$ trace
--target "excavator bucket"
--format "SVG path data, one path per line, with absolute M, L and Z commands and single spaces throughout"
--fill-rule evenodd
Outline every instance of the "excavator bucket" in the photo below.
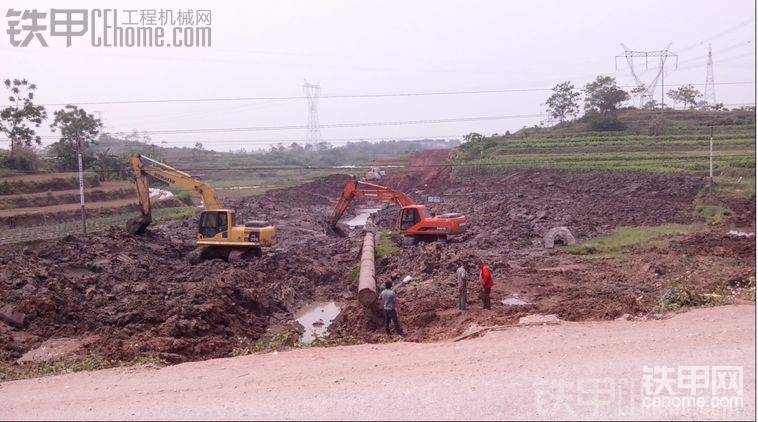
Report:
M 142 216 L 137 218 L 131 219 L 127 221 L 126 226 L 127 230 L 132 234 L 136 235 L 143 234 L 148 226 L 151 224 L 151 217 Z

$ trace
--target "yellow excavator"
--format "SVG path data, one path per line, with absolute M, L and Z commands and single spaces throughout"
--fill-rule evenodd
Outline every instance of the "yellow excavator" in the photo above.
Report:
M 133 234 L 143 234 L 152 221 L 148 176 L 178 187 L 188 192 L 199 195 L 203 199 L 204 210 L 199 217 L 196 243 L 198 247 L 189 256 L 190 262 L 194 264 L 204 259 L 220 258 L 229 261 L 234 261 L 247 257 L 260 256 L 261 248 L 273 246 L 276 242 L 276 228 L 265 221 L 250 221 L 241 226 L 235 226 L 235 212 L 222 206 L 215 192 L 210 185 L 170 166 L 139 154 L 134 154 L 130 160 L 142 215 L 127 222 L 127 230 Z

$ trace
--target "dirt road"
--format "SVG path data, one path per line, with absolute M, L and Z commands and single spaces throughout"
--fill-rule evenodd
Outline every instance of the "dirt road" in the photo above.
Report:
M 623 321 L 566 323 L 556 326 L 528 326 L 490 333 L 481 338 L 454 343 L 394 344 L 310 349 L 188 363 L 156 370 L 148 368 L 115 369 L 0 384 L 0 419 L 232 419 L 474 419 L 595 418 L 753 419 L 755 415 L 755 307 L 749 304 L 694 310 L 663 321 Z M 670 403 L 661 412 L 643 408 L 642 388 L 646 367 L 673 367 L 674 384 L 667 384 L 679 398 L 690 397 L 685 378 L 677 369 L 729 366 L 742 368 L 743 379 L 720 376 L 719 380 L 741 381 L 742 390 L 721 390 L 718 397 L 741 397 L 743 403 L 731 411 L 712 408 L 710 391 L 696 390 L 696 396 L 704 397 L 706 406 L 677 408 Z M 654 386 L 660 385 L 661 373 L 655 372 Z M 672 397 L 665 388 L 662 395 L 649 397 Z

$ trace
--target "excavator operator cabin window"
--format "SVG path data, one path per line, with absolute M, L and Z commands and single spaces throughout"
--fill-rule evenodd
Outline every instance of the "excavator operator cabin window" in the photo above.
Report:
M 417 209 L 413 208 L 409 208 L 402 211 L 401 220 L 401 230 L 405 230 L 411 227 L 416 224 L 419 220 Z
M 228 221 L 226 212 L 207 211 L 202 214 L 200 225 L 200 231 L 203 237 L 212 237 L 219 233 L 227 232 L 229 230 L 228 225 Z
M 215 228 L 219 225 L 218 224 L 217 214 L 213 212 L 204 212 L 202 218 L 201 227 L 206 228 Z

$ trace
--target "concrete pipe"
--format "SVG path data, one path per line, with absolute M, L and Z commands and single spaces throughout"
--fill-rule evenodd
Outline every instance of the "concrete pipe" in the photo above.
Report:
M 366 233 L 363 244 L 360 264 L 360 268 L 358 284 L 358 301 L 365 307 L 372 308 L 377 300 L 377 290 L 375 276 L 374 245 L 374 237 L 372 233 Z

